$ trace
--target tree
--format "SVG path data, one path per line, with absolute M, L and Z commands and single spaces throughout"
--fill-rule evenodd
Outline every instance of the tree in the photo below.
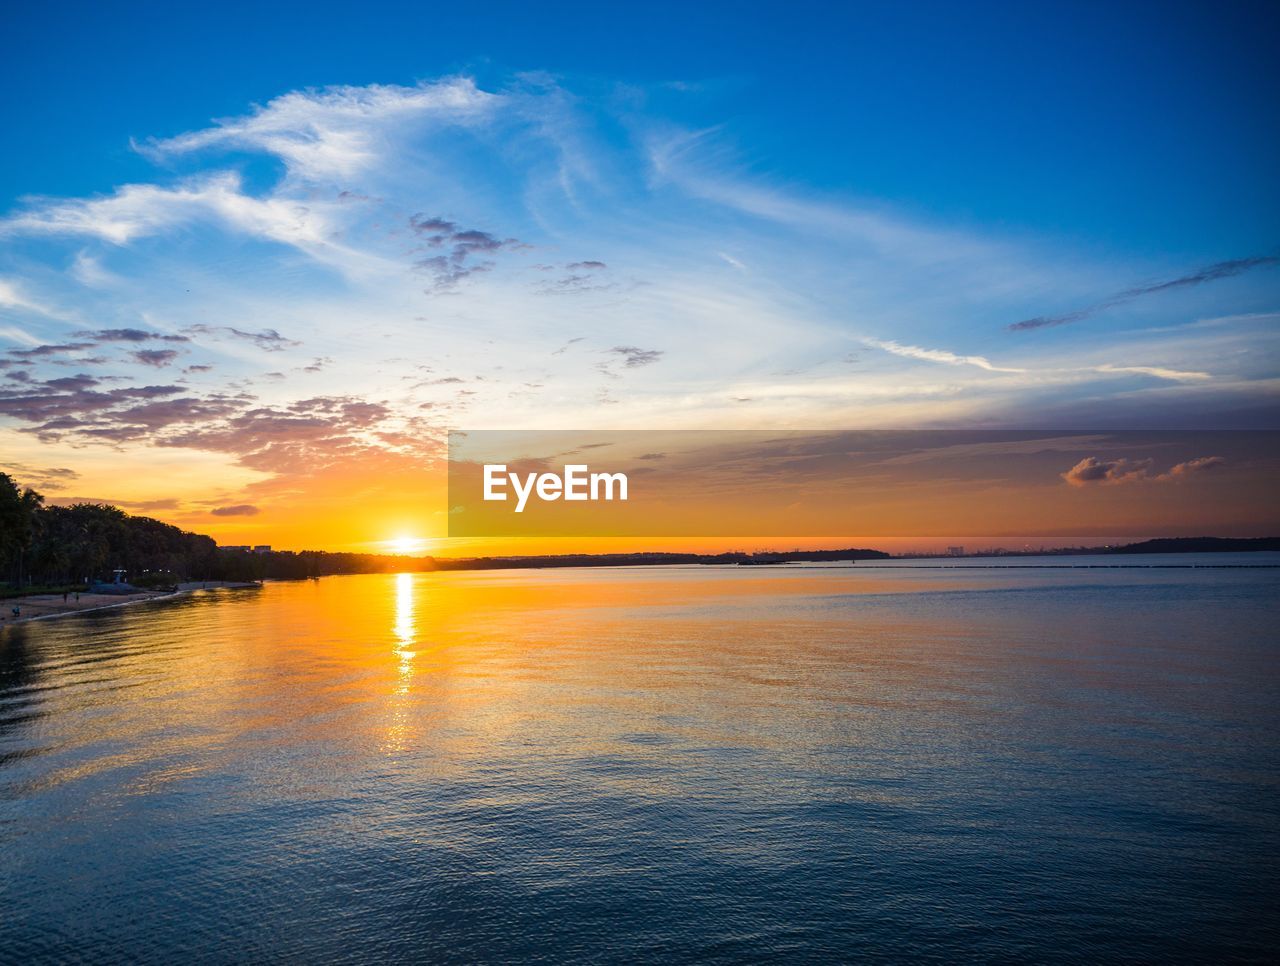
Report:
M 7 474 L 0 472 L 0 566 L 11 581 L 21 585 L 24 579 L 27 557 L 40 525 L 43 497 L 30 488 L 20 489 L 14 480 Z

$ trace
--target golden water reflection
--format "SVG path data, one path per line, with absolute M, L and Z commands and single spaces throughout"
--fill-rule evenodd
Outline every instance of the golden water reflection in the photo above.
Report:
M 396 684 L 390 706 L 390 718 L 383 749 L 389 754 L 401 754 L 410 748 L 412 735 L 412 709 L 410 699 L 415 671 L 414 662 L 417 653 L 413 648 L 417 640 L 417 628 L 415 620 L 415 576 L 409 573 L 400 573 L 395 578 L 395 619 L 392 629 L 394 637 L 393 648 L 398 661 L 396 672 Z

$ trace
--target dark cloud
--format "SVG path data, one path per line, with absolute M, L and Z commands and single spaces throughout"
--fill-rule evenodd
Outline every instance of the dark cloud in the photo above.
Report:
M 99 384 L 100 380 L 87 374 L 79 374 L 74 376 L 62 377 L 47 380 L 42 384 L 47 388 L 62 391 L 74 391 L 91 388 Z
M 260 511 L 258 507 L 249 504 L 234 505 L 214 508 L 209 512 L 214 516 L 222 517 L 249 516 L 257 515 Z
M 99 497 L 77 495 L 56 497 L 48 501 L 52 505 L 67 506 L 90 504 L 95 505 L 113 505 L 130 511 L 146 513 L 164 510 L 176 510 L 181 502 L 175 498 L 167 498 L 136 501 L 124 500 L 117 497 L 108 499 Z
M 514 238 L 502 239 L 486 231 L 462 228 L 456 223 L 440 217 L 417 214 L 409 219 L 410 228 L 431 248 L 448 249 L 447 253 L 425 257 L 414 263 L 416 267 L 434 275 L 436 290 L 445 290 L 451 288 L 464 278 L 491 270 L 494 264 L 490 261 L 476 261 L 475 256 L 490 255 L 505 250 L 528 247 Z
M 249 393 L 197 392 L 187 385 L 102 386 L 105 380 L 80 374 L 47 380 L 32 380 L 0 390 L 0 421 L 9 422 L 42 441 L 64 445 L 147 443 L 154 446 L 195 449 L 228 454 L 242 467 L 306 478 L 333 466 L 386 458 L 391 445 L 397 449 L 396 458 L 417 460 L 436 453 L 439 445 L 411 419 L 406 420 L 383 403 L 350 396 L 317 396 L 267 407 Z M 56 475 L 27 476 L 53 490 Z
M 380 449 L 364 437 L 393 414 L 385 405 L 350 397 L 315 397 L 293 403 L 284 408 L 268 407 L 242 408 L 227 418 L 206 421 L 155 439 L 156 445 L 199 449 L 234 454 L 241 465 L 267 472 L 282 472 L 304 475 L 318 471 L 338 460 L 357 459 Z
M 118 328 L 92 331 L 84 331 L 75 333 L 76 337 L 90 340 L 95 343 L 127 342 L 136 343 L 149 341 L 190 342 L 188 336 L 164 334 L 133 328 Z
M 435 289 L 442 290 L 452 288 L 460 281 L 471 276 L 491 271 L 493 263 L 464 264 L 462 260 L 452 255 L 448 256 L 441 255 L 421 259 L 415 263 L 415 267 L 430 272 L 435 277 Z
M 133 359 L 145 365 L 159 368 L 170 365 L 180 354 L 175 350 L 168 350 L 148 349 L 136 351 L 130 354 Z
M 74 343 L 51 344 L 40 345 L 29 349 L 18 349 L 8 350 L 10 356 L 18 358 L 43 358 L 93 348 L 95 343 L 87 342 L 72 342 Z
M 636 368 L 645 366 L 659 361 L 665 353 L 661 350 L 644 349 L 633 346 L 616 346 L 606 351 L 623 357 L 625 368 Z
M 1280 264 L 1280 256 L 1259 256 L 1248 258 L 1224 261 L 1207 266 L 1193 273 L 1157 283 L 1127 289 L 1085 308 L 1060 315 L 1034 317 L 1010 324 L 1007 328 L 1013 331 L 1019 331 L 1064 325 L 1085 319 L 1107 309 L 1143 296 L 1180 288 L 1196 286 L 1209 282 L 1238 275 L 1254 268 Z
M 184 368 L 183 372 L 188 374 L 208 372 L 213 369 L 213 365 L 201 364 L 196 365 L 191 365 Z
M 580 271 L 584 270 L 593 271 L 604 270 L 608 267 L 605 262 L 593 260 L 588 260 L 570 263 L 566 266 L 569 271 Z
M 85 387 L 75 388 L 55 385 L 59 380 L 47 382 L 34 382 L 18 391 L 0 393 L 0 416 L 6 416 L 22 422 L 45 424 L 57 419 L 71 419 L 78 425 L 102 417 L 107 417 L 123 406 L 135 405 L 138 400 L 156 399 L 178 394 L 183 390 L 177 386 L 150 386 L 100 391 Z
M 0 465 L 0 471 L 6 472 L 24 485 L 32 487 L 40 491 L 56 491 L 64 488 L 71 482 L 79 478 L 79 474 L 70 468 L 60 467 L 35 467 L 23 464 L 6 463 Z
M 418 214 L 410 217 L 410 227 L 418 234 L 438 235 L 442 237 L 447 237 L 457 230 L 457 225 L 453 222 L 437 217 L 429 217 L 422 214 Z

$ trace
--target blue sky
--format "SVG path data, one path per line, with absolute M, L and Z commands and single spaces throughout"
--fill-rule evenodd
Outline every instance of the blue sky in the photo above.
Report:
M 700 85 L 700 98 L 670 97 L 663 106 L 691 122 L 728 124 L 755 168 L 809 185 L 889 201 L 919 215 L 1063 234 L 1107 250 L 1228 257 L 1275 245 L 1280 202 L 1280 126 L 1263 122 L 1275 103 L 1280 12 L 1272 3 L 879 4 L 786 3 L 601 5 L 597 4 L 414 4 L 220 4 L 216 13 L 183 4 L 15 4 L 6 15 L 5 113 L 19 150 L 0 158 L 6 204 L 23 194 L 80 194 L 150 174 L 128 147 L 129 139 L 181 133 L 294 89 L 341 84 L 399 83 L 462 72 L 499 85 L 517 71 L 552 71 L 584 87 L 675 82 Z
M 417 468 L 437 456 L 444 429 L 605 425 L 636 428 L 1015 426 L 1088 428 L 1275 425 L 1280 284 L 1280 147 L 1275 123 L 1277 10 L 1272 4 L 848 5 L 789 3 L 724 5 L 327 5 L 34 5 L 5 12 L 4 110 L 14 150 L 0 154 L 0 448 L 29 475 L 74 496 L 100 496 L 123 458 L 156 468 L 127 495 L 137 506 L 163 504 L 194 526 L 208 508 L 279 500 L 322 472 L 362 464 Z

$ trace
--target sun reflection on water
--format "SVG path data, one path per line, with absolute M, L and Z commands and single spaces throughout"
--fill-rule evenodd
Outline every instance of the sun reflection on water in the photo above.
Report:
M 408 749 L 410 734 L 410 696 L 416 653 L 413 647 L 417 639 L 417 629 L 415 615 L 415 594 L 414 575 L 407 573 L 396 574 L 395 591 L 395 620 L 391 628 L 394 636 L 393 648 L 398 661 L 396 672 L 396 681 L 391 704 L 391 721 L 387 729 L 385 749 L 388 754 L 402 753 Z
M 396 618 L 393 631 L 397 639 L 396 653 L 400 659 L 399 670 L 399 693 L 407 693 L 413 673 L 413 660 L 417 653 L 410 648 L 416 643 L 415 594 L 413 575 L 409 573 L 403 573 L 396 576 Z

